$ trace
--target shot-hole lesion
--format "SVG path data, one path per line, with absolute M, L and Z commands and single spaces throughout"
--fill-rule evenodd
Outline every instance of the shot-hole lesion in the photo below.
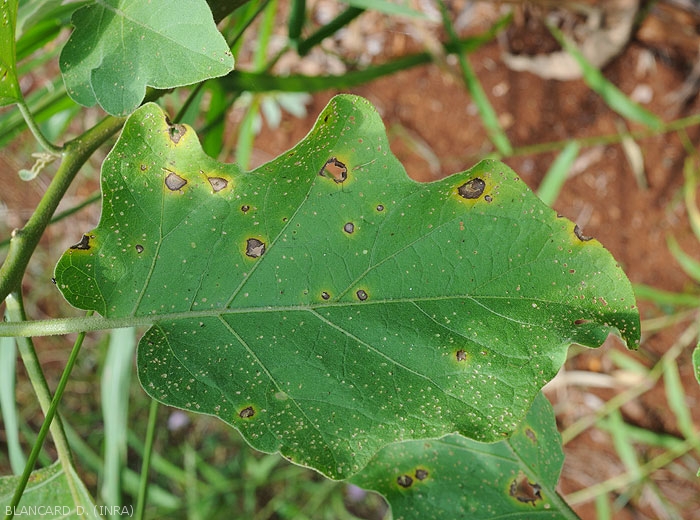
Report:
M 348 169 L 346 165 L 335 157 L 330 157 L 319 171 L 319 176 L 325 177 L 331 179 L 336 183 L 340 184 L 346 181 L 348 177 Z

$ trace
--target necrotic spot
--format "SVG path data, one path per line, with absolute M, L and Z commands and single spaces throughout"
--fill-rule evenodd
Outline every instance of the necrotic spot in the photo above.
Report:
M 322 299 L 326 300 L 330 299 L 330 294 L 328 292 L 324 291 L 321 294 Z
M 521 502 L 534 504 L 538 500 L 542 500 L 541 491 L 541 486 L 536 483 L 530 483 L 526 475 L 521 472 L 516 479 L 511 482 L 509 492 L 511 496 Z
M 417 479 L 421 481 L 428 477 L 428 471 L 424 469 L 420 468 L 416 470 L 415 475 L 416 479 Z
M 170 138 L 173 143 L 178 144 L 180 140 L 186 131 L 186 126 L 179 124 L 171 124 L 168 120 L 169 127 L 168 129 Z
M 525 435 L 534 443 L 538 442 L 537 441 L 537 438 L 535 433 L 532 429 L 528 427 L 525 431 Z
M 137 253 L 141 254 L 144 250 L 144 247 L 142 245 L 138 244 L 135 247 Z
M 254 416 L 255 415 L 255 411 L 253 407 L 252 406 L 248 406 L 240 411 L 239 413 L 239 417 L 244 418 L 249 418 Z
M 379 212 L 384 211 L 385 208 L 384 207 L 382 204 L 378 204 L 380 205 L 377 205 L 376 210 Z
M 83 235 L 79 243 L 70 246 L 70 249 L 86 250 L 90 250 L 90 246 L 89 241 L 91 237 L 87 235 Z
M 344 225 L 344 231 L 349 234 L 352 234 L 354 231 L 355 226 L 354 225 L 352 222 L 349 222 Z
M 165 184 L 168 189 L 172 191 L 178 191 L 187 184 L 186 180 L 178 175 L 174 172 L 167 170 L 165 170 L 170 172 L 165 179 Z
M 246 251 L 246 255 L 252 258 L 257 258 L 263 255 L 265 251 L 265 244 L 261 241 L 255 238 L 247 239 Z
M 458 187 L 458 194 L 462 197 L 466 199 L 476 199 L 480 197 L 483 193 L 486 185 L 485 181 L 480 178 L 475 178 L 470 180 Z
M 208 177 L 208 180 L 214 192 L 218 192 L 226 188 L 228 184 L 228 180 L 218 177 Z
M 242 205 L 241 207 L 241 211 L 244 213 L 248 212 L 250 208 L 250 206 L 248 205 Z
M 367 300 L 368 296 L 368 295 L 365 290 L 359 289 L 356 293 L 357 298 L 361 301 L 363 301 Z
M 578 225 L 575 225 L 574 229 L 574 233 L 579 240 L 584 241 L 588 241 L 592 239 L 592 237 L 584 235 Z
M 456 357 L 457 361 L 466 361 L 467 357 L 466 351 L 465 351 L 461 349 L 456 352 Z
M 408 475 L 402 475 L 397 478 L 397 482 L 399 486 L 406 488 L 410 487 L 412 485 L 413 481 L 412 477 Z
M 326 161 L 326 162 L 320 170 L 318 175 L 332 179 L 337 183 L 343 183 L 347 178 L 347 173 L 348 171 L 346 165 L 340 161 L 336 157 L 332 157 Z

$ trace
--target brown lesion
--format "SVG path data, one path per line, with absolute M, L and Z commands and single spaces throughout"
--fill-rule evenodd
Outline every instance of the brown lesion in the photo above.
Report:
M 529 427 L 528 426 L 525 430 L 525 434 L 533 443 L 537 443 L 537 437 L 534 431 Z
M 248 407 L 242 409 L 238 414 L 240 418 L 244 418 L 244 419 L 253 417 L 254 416 L 256 412 L 254 408 L 252 406 L 248 406 Z
M 84 234 L 81 239 L 78 243 L 71 246 L 70 245 L 70 249 L 85 250 L 89 250 L 91 246 L 90 245 L 90 239 L 94 237 Z
M 406 488 L 410 487 L 413 483 L 413 479 L 411 476 L 404 474 L 405 475 L 400 475 L 397 479 L 397 484 L 402 487 Z
M 166 187 L 171 191 L 177 191 L 183 188 L 187 184 L 187 180 L 182 177 L 175 172 L 166 168 L 162 168 L 167 174 L 164 181 Z
M 463 198 L 468 199 L 478 199 L 483 194 L 486 187 L 486 183 L 483 179 L 476 177 L 466 182 L 458 187 L 457 190 L 458 194 Z
M 212 188 L 215 193 L 220 191 L 224 189 L 228 186 L 228 180 L 220 177 L 207 177 L 207 179 Z
M 524 473 L 520 472 L 516 478 L 511 483 L 509 491 L 510 496 L 523 503 L 528 503 L 534 505 L 538 500 L 542 500 L 541 487 L 539 484 L 530 482 Z
M 264 254 L 266 249 L 265 243 L 260 240 L 256 238 L 248 238 L 246 244 L 246 256 L 253 258 L 258 258 Z
M 332 179 L 335 183 L 344 183 L 348 175 L 348 170 L 346 165 L 335 157 L 330 157 L 320 170 L 318 175 Z
M 583 233 L 581 229 L 578 225 L 574 225 L 574 233 L 577 238 L 581 241 L 590 241 L 593 237 L 585 235 Z
M 179 124 L 173 124 L 166 116 L 166 122 L 168 126 L 168 134 L 170 139 L 174 144 L 178 144 L 181 139 L 187 131 L 185 125 Z

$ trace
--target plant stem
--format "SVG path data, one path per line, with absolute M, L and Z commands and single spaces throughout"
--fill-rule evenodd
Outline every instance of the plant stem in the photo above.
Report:
M 17 106 L 25 121 L 28 127 L 40 145 L 53 155 L 60 155 L 63 150 L 63 148 L 57 146 L 52 143 L 44 136 L 36 122 L 23 97 L 17 101 Z
M 81 347 L 84 337 L 83 333 L 78 336 L 53 398 L 41 368 L 39 360 L 31 338 L 17 338 L 17 344 L 25 367 L 45 417 L 37 438 L 33 446 L 19 483 L 12 498 L 9 511 L 6 515 L 6 520 L 12 519 L 33 470 L 47 434 L 50 430 L 61 463 L 64 468 L 72 467 L 72 459 L 69 446 L 61 420 L 57 413 L 58 406 Z M 25 321 L 26 317 L 20 293 L 13 293 L 6 298 L 6 305 L 8 316 L 12 321 Z M 79 503 L 78 494 L 72 479 L 66 474 L 68 483 L 75 503 Z
M 45 229 L 49 224 L 54 213 L 76 174 L 96 149 L 121 128 L 126 119 L 109 116 L 80 136 L 65 145 L 63 151 L 63 159 L 52 181 L 33 214 L 22 229 L 17 229 L 13 231 L 7 256 L 3 264 L 0 268 L 0 299 L 6 298 L 10 293 L 19 289 L 27 265 Z
M 149 413 L 148 422 L 142 467 L 141 472 L 139 489 L 135 516 L 136 520 L 142 520 L 144 515 L 148 486 L 148 476 L 155 435 L 155 430 L 158 407 L 158 401 L 152 398 Z

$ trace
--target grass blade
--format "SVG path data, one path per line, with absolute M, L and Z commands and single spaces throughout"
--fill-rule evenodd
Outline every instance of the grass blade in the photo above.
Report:
M 698 170 L 695 161 L 690 157 L 686 157 L 684 164 L 684 183 L 683 190 L 686 208 L 691 227 L 696 238 L 700 241 L 700 211 L 698 208 L 696 198 L 697 176 Z
M 562 48 L 573 56 L 581 68 L 583 75 L 583 79 L 590 88 L 601 96 L 608 106 L 623 117 L 639 122 L 655 130 L 660 130 L 663 126 L 663 122 L 654 114 L 631 100 L 614 85 L 604 77 L 601 71 L 592 65 L 572 42 L 556 27 L 552 25 L 548 25 L 549 30 L 558 41 Z
M 19 440 L 19 425 L 17 409 L 15 400 L 16 384 L 15 376 L 16 370 L 16 346 L 14 338 L 0 338 L 0 406 L 8 450 L 8 455 L 13 474 L 21 474 L 26 464 L 26 458 L 21 448 Z
M 105 439 L 104 462 L 104 476 L 101 491 L 101 496 L 107 506 L 118 508 L 121 504 L 121 479 L 122 469 L 126 463 L 128 417 L 129 394 L 131 373 L 134 365 L 133 358 L 136 344 L 134 328 L 114 329 L 111 334 L 104 368 L 101 379 L 102 412 L 104 419 Z
M 668 234 L 667 239 L 667 245 L 670 251 L 685 273 L 697 282 L 700 282 L 700 262 L 699 262 L 684 252 L 674 237 Z
M 575 140 L 567 144 L 554 161 L 545 175 L 536 193 L 542 201 L 551 206 L 556 200 L 568 176 L 570 170 L 580 151 L 580 146 Z
M 674 414 L 676 418 L 679 430 L 687 440 L 695 440 L 697 446 L 700 446 L 700 437 L 693 423 L 693 420 L 687 403 L 685 391 L 683 387 L 677 365 L 675 362 L 664 360 L 664 384 L 668 403 L 671 410 Z
M 159 404 L 156 400 L 152 400 L 150 406 L 144 451 L 144 455 L 139 482 L 137 504 L 135 519 L 142 520 L 144 516 L 146 501 L 148 496 L 149 484 L 149 473 L 151 457 L 153 452 L 153 445 L 155 437 L 157 415 Z
M 473 100 L 477 107 L 483 123 L 491 141 L 501 155 L 508 156 L 512 153 L 513 148 L 501 126 L 496 113 L 475 73 L 466 57 L 464 52 L 458 52 L 457 54 L 463 79 L 468 90 Z M 452 44 L 457 45 L 459 41 L 453 25 L 449 17 L 448 11 L 443 0 L 440 5 L 443 21 L 443 25 L 447 33 Z
M 288 23 L 288 37 L 292 45 L 297 45 L 300 38 L 306 15 L 306 0 L 292 0 L 290 9 L 290 13 Z
M 307 38 L 298 43 L 297 53 L 302 57 L 308 54 L 308 52 L 325 38 L 333 34 L 356 18 L 365 11 L 365 9 L 351 6 L 337 16 L 327 24 L 324 25 L 314 33 Z

